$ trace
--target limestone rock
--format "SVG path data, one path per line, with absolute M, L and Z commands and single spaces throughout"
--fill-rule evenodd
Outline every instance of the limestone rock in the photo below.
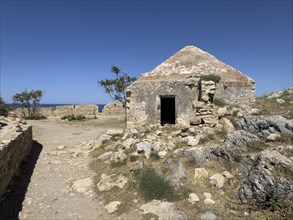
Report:
M 67 147 L 65 145 L 61 145 L 56 148 L 58 150 L 63 150 Z
M 112 136 L 116 135 L 120 135 L 123 134 L 124 131 L 121 129 L 113 129 L 109 130 L 105 133 L 108 135 Z
M 233 178 L 233 176 L 230 172 L 226 171 L 224 171 L 222 172 L 223 176 L 224 176 L 229 179 Z
M 293 122 L 279 115 L 275 115 L 273 116 L 244 116 L 243 118 L 235 119 L 235 122 L 242 128 L 251 132 L 256 132 L 254 133 L 260 132 L 264 130 L 269 130 L 269 133 L 277 133 L 275 132 L 270 132 L 273 131 L 277 131 L 281 133 L 289 134 L 293 134 Z
M 242 181 L 238 189 L 238 194 L 239 198 L 243 203 L 258 204 L 266 201 L 268 195 L 273 195 L 280 199 L 284 198 L 288 198 L 292 201 L 293 181 L 282 177 L 274 175 L 273 173 L 280 172 L 287 172 L 293 169 L 293 161 L 287 158 L 276 151 L 266 150 L 254 156 L 248 156 L 242 159 L 238 168 L 240 175 L 241 173 Z
M 196 138 L 192 136 L 189 136 L 185 138 L 188 140 L 187 145 L 193 147 L 197 146 L 200 140 L 199 138 Z
M 282 99 L 276 99 L 276 102 L 280 104 L 282 104 L 286 102 Z
M 228 133 L 230 133 L 234 131 L 235 131 L 235 129 L 233 125 L 229 119 L 227 118 L 221 118 L 220 122 L 223 126 L 224 130 Z
M 227 108 L 225 106 L 224 108 L 220 108 L 217 110 L 217 114 L 219 118 L 221 118 L 225 116 L 227 112 Z
M 281 138 L 280 134 L 276 133 L 271 133 L 273 134 L 269 134 L 268 138 L 267 136 L 267 141 L 271 141 L 271 142 L 279 140 Z
M 165 158 L 166 154 L 167 156 L 167 151 L 159 151 L 158 154 L 159 155 L 161 159 Z
M 195 204 L 195 203 L 200 201 L 200 200 L 197 194 L 193 193 L 190 193 L 189 195 L 189 199 L 188 199 L 190 203 Z
M 121 162 L 127 159 L 127 155 L 121 150 L 117 150 L 119 151 L 112 153 L 110 160 L 110 161 L 117 162 Z
M 208 205 L 212 205 L 215 204 L 215 201 L 210 198 L 205 198 L 204 201 L 204 203 Z
M 216 220 L 217 218 L 217 216 L 213 213 L 208 211 L 199 215 L 201 220 Z
M 119 206 L 121 205 L 121 201 L 113 201 L 111 202 L 105 206 L 105 210 L 110 214 L 111 214 L 118 210 Z
M 210 177 L 210 183 L 214 185 L 218 188 L 222 188 L 224 185 L 225 179 L 223 175 L 218 173 L 219 174 L 214 174 L 214 175 Z
M 78 192 L 81 193 L 86 193 L 90 188 L 91 190 L 91 188 L 93 184 L 93 180 L 89 177 L 87 178 L 81 179 L 73 182 L 72 188 Z
M 208 172 L 205 168 L 195 168 L 194 177 L 194 183 L 198 183 L 197 182 L 201 180 L 199 179 L 206 178 L 207 178 L 209 173 Z
M 97 184 L 99 191 L 105 191 L 110 190 L 115 186 L 121 189 L 125 186 L 128 181 L 129 180 L 125 177 L 121 175 L 119 175 L 117 180 L 115 181 L 113 177 L 117 174 L 107 175 L 102 173 L 100 182 Z
M 165 202 L 158 200 L 154 200 L 150 202 L 141 206 L 141 211 L 142 209 L 144 214 L 150 213 L 158 216 L 159 220 L 163 220 L 180 219 L 186 219 L 186 217 L 179 212 L 176 208 L 175 204 L 170 202 Z
M 110 152 L 106 152 L 100 155 L 97 159 L 102 160 L 110 160 L 111 156 L 112 158 L 113 152 L 114 151 L 108 151 Z
M 141 142 L 136 145 L 137 149 L 138 154 L 139 153 L 144 152 L 145 157 L 148 159 L 150 158 L 150 154 L 152 149 L 153 149 L 153 145 L 149 142 L 147 141 L 143 141 L 145 142 Z
M 125 149 L 130 149 L 131 146 L 136 143 L 136 139 L 132 138 L 129 138 L 125 140 L 122 144 L 122 148 Z
M 204 198 L 212 198 L 212 197 L 211 193 L 205 192 L 202 194 L 206 197 Z

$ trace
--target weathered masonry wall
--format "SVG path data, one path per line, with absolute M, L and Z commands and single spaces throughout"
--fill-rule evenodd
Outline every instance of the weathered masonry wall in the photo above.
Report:
M 20 166 L 25 156 L 29 154 L 31 150 L 33 145 L 32 132 L 32 128 L 31 126 L 23 128 L 23 132 L 19 133 L 12 139 L 8 143 L 8 140 L 3 143 L 2 139 L 0 147 L 0 200 L 5 192 L 7 187 L 13 178 L 17 173 Z M 2 129 L 0 132 L 4 132 Z
M 254 101 L 255 99 L 255 84 L 245 84 L 245 85 L 237 83 L 219 83 L 216 88 L 215 97 L 213 98 L 219 98 L 224 100 L 229 104 L 237 104 L 250 103 Z
M 109 116 L 123 116 L 125 115 L 125 111 L 122 103 L 120 102 L 111 102 L 107 104 L 104 107 L 102 111 L 102 115 Z
M 192 114 L 194 110 L 192 106 L 193 101 L 198 101 L 198 80 L 193 79 L 189 79 L 181 80 L 176 79 L 174 80 L 140 80 L 135 82 L 128 88 L 126 92 L 127 100 L 127 127 L 132 127 L 148 125 L 156 125 L 160 124 L 160 112 L 161 104 L 160 106 L 161 97 L 175 97 L 175 109 L 176 123 L 180 124 L 189 123 L 189 119 Z
M 95 118 L 98 114 L 98 106 L 94 104 L 85 104 L 83 105 L 68 105 L 53 107 L 41 107 L 40 110 L 40 114 L 47 117 L 62 117 L 66 115 L 83 115 L 88 118 Z M 20 109 L 16 109 L 16 114 L 20 116 L 22 114 L 21 113 Z

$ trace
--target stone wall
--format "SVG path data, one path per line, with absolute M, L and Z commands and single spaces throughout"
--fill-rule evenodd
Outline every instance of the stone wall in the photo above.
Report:
M 14 127 L 10 128 L 8 126 L 0 130 L 1 134 L 0 145 L 0 200 L 5 192 L 7 187 L 15 175 L 17 175 L 20 166 L 24 158 L 29 154 L 31 150 L 33 145 L 32 132 L 32 126 L 22 126 L 23 132 L 19 133 L 14 130 Z
M 125 111 L 122 103 L 120 102 L 111 102 L 107 104 L 106 104 L 103 109 L 102 112 L 103 115 L 110 116 L 120 116 L 125 114 Z
M 182 124 L 189 123 L 190 116 L 194 114 L 194 109 L 192 105 L 193 102 L 198 100 L 198 80 L 194 79 L 190 79 L 180 80 L 176 79 L 174 80 L 140 80 L 135 82 L 129 87 L 126 92 L 127 100 L 127 127 L 140 127 L 146 125 L 156 125 L 160 124 L 161 117 L 160 114 L 161 102 L 161 97 L 175 97 L 175 110 L 176 124 Z
M 40 114 L 47 117 L 62 117 L 66 115 L 83 115 L 87 118 L 95 118 L 98 114 L 98 106 L 94 104 L 84 104 L 82 105 L 68 105 L 53 107 L 41 107 L 40 110 Z M 18 116 L 21 116 L 21 112 L 20 109 L 16 109 L 15 112 Z
M 227 104 L 247 104 L 253 102 L 255 99 L 255 83 L 247 84 L 240 84 L 236 82 L 234 83 L 222 83 L 220 82 L 217 86 L 214 98 L 217 98 L 225 100 Z

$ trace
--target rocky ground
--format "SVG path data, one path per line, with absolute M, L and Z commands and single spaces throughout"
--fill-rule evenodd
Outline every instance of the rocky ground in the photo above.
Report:
M 40 121 L 32 121 L 35 144 L 35 164 L 27 183 L 27 191 L 21 200 L 20 219 L 210 219 L 293 219 L 292 200 L 293 196 L 293 122 L 291 117 L 293 109 L 292 90 L 286 92 L 273 94 L 260 98 L 251 106 L 225 106 L 212 111 L 215 119 L 208 122 L 203 121 L 186 126 L 153 126 L 123 131 L 123 121 L 104 117 L 84 122 L 66 122 L 55 119 Z M 0 212 L 10 206 L 8 194 L 6 206 L 0 206 Z
M 22 210 L 19 214 L 20 219 L 101 219 L 109 218 L 101 203 L 101 198 L 92 191 L 93 183 L 92 178 L 94 174 L 88 166 L 88 162 L 92 160 L 88 153 L 95 147 L 96 141 L 102 133 L 111 128 L 116 127 L 123 127 L 123 120 L 109 117 L 105 117 L 98 120 L 89 120 L 85 122 L 63 122 L 59 119 L 52 119 L 36 121 L 27 121 L 33 125 L 33 136 L 35 143 L 33 151 L 34 155 L 30 156 L 22 168 L 26 169 L 11 188 L 12 193 L 8 193 L 6 200 L 2 202 L 0 207 L 1 217 L 5 218 L 18 216 L 17 211 Z M 28 168 L 30 165 L 30 160 L 35 160 L 34 168 Z M 24 189 L 24 185 L 19 183 L 27 181 L 28 188 Z M 16 204 L 15 202 L 20 199 L 22 193 L 25 193 L 24 198 Z M 18 208 L 16 206 L 22 203 L 22 207 Z M 31 173 L 26 170 L 33 169 Z

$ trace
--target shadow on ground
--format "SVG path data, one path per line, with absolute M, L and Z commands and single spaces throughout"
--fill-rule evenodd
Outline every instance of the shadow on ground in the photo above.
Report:
M 8 192 L 4 195 L 4 199 L 0 203 L 0 219 L 18 219 L 18 215 L 22 208 L 22 204 L 24 200 L 27 189 L 31 180 L 32 175 L 36 164 L 43 147 L 40 143 L 34 141 L 31 153 L 25 158 L 20 167 L 19 173 L 14 179 L 12 183 L 8 188 Z

